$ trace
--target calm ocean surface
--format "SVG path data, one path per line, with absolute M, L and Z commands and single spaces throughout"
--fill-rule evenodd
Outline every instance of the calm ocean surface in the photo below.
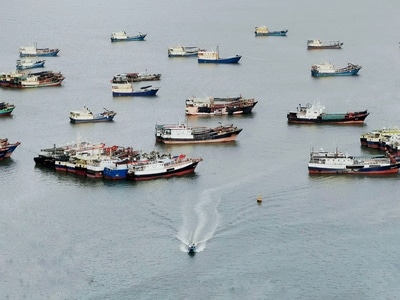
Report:
M 337 147 L 354 155 L 372 152 L 360 147 L 359 136 L 365 131 L 400 125 L 399 77 L 400 65 L 398 1 L 347 0 L 329 1 L 174 1 L 56 1 L 10 1 L 0 10 L 1 23 L 0 72 L 13 71 L 19 48 L 37 42 L 38 47 L 60 48 L 59 57 L 46 58 L 46 70 L 61 71 L 66 77 L 62 87 L 25 90 L 0 90 L 0 100 L 16 104 L 12 117 L 0 119 L 0 136 L 22 143 L 13 154 L 12 159 L 0 162 L 0 259 L 0 299 L 400 299 L 400 175 L 381 178 L 329 176 L 309 178 L 307 168 L 310 148 L 332 150 Z M 78 139 L 133 147 L 147 152 L 154 150 L 204 158 L 192 176 L 135 183 L 84 179 L 35 167 L 33 158 L 43 148 L 74 142 Z M 191 96 L 236 96 L 241 94 L 259 101 L 251 116 L 188 118 L 189 125 L 215 126 L 217 122 L 232 123 L 244 129 L 236 143 L 218 145 L 162 146 L 154 144 L 154 124 L 185 121 L 184 100 Z M 371 113 L 364 126 L 288 126 L 285 114 L 300 104 L 321 101 L 329 112 L 368 109 Z M 145 71 L 162 74 L 162 80 L 150 83 L 161 88 L 156 98 L 112 98 L 110 80 L 115 73 Z M 196 58 L 167 58 L 167 48 L 174 45 L 197 46 L 211 50 L 219 46 L 221 57 L 242 54 L 239 65 L 198 65 Z M 326 61 L 342 66 L 350 62 L 364 66 L 357 77 L 313 79 L 310 75 L 310 65 Z M 97 113 L 104 107 L 118 112 L 113 123 L 71 125 L 68 112 L 84 106 Z M 306 51 L 306 41 L 313 38 L 343 41 L 343 50 Z M 140 32 L 149 34 L 144 42 L 110 43 L 111 32 L 121 30 L 134 34 Z M 287 37 L 254 37 L 254 26 L 266 25 L 272 30 L 289 29 Z M 193 241 L 199 243 L 200 252 L 191 258 L 185 251 L 185 245 Z M 257 195 L 264 197 L 261 206 L 256 203 Z

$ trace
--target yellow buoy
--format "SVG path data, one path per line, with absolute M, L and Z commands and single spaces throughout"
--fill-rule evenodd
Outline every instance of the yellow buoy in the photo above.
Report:
M 262 202 L 262 197 L 260 196 L 257 197 L 257 202 L 260 203 Z

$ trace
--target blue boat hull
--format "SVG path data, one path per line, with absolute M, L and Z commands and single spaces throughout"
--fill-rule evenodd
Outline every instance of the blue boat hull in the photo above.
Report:
M 128 168 L 118 169 L 111 169 L 106 167 L 103 171 L 103 175 L 105 179 L 117 180 L 126 179 L 127 177 Z
M 112 92 L 113 96 L 155 96 L 158 91 L 158 89 L 153 89 L 149 90 L 143 91 L 126 92 L 116 92 L 114 91 Z
M 242 56 L 238 55 L 235 55 L 237 56 L 227 58 L 211 59 L 206 59 L 198 58 L 198 63 L 206 63 L 223 64 L 231 64 L 238 63 Z
M 31 66 L 21 66 L 17 65 L 16 68 L 18 70 L 31 69 L 35 68 L 39 68 L 44 67 L 44 63 L 46 62 L 39 62 L 41 63 L 36 63 Z
M 308 167 L 309 173 L 312 174 L 353 174 L 370 175 L 397 174 L 400 167 L 400 163 L 395 163 L 397 164 L 393 164 L 385 166 L 369 166 L 357 168 L 335 169 L 324 168 L 320 168 Z

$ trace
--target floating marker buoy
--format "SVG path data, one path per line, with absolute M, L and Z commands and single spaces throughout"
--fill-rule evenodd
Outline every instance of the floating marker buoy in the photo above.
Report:
M 260 203 L 262 202 L 262 197 L 260 196 L 257 197 L 257 202 Z

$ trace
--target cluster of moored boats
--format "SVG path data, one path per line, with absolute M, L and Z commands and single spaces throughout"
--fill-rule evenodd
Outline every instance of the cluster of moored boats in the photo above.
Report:
M 135 150 L 131 147 L 112 146 L 108 147 L 103 143 L 94 144 L 86 142 L 80 142 L 76 144 L 60 146 L 50 148 L 42 149 L 34 159 L 35 164 L 51 168 L 58 172 L 63 172 L 93 178 L 101 178 L 113 180 L 123 180 L 127 179 L 139 181 L 176 176 L 180 176 L 193 173 L 199 162 L 201 162 L 203 158 L 189 158 L 182 154 L 173 156 L 170 154 L 164 154 L 154 151 L 147 153 Z
M 175 155 L 153 152 L 146 154 L 128 147 L 113 146 L 108 148 L 103 144 L 80 143 L 75 145 L 68 145 L 44 149 L 34 159 L 37 165 L 53 168 L 57 171 L 70 173 L 94 178 L 143 180 L 189 174 L 193 172 L 202 158 L 187 158 L 185 154 Z M 323 150 L 311 151 L 308 167 L 310 174 L 391 174 L 397 172 L 400 167 L 400 163 L 397 157 L 400 153 L 400 132 L 392 135 L 386 130 L 362 134 L 361 145 L 384 150 L 390 154 L 370 157 L 355 157 L 339 151 L 328 152 Z M 57 56 L 59 49 L 39 48 L 35 46 L 20 47 L 20 58 L 16 65 L 16 72 L 0 75 L 0 86 L 15 88 L 50 86 L 60 85 L 65 77 L 59 72 L 46 71 L 33 73 L 22 72 L 23 70 L 44 67 L 45 60 L 32 60 L 31 57 L 50 56 Z M 235 141 L 242 130 L 232 124 L 209 127 L 193 127 L 179 122 L 175 124 L 155 124 L 155 142 L 167 144 L 214 143 Z M 190 97 L 185 100 L 185 115 L 223 115 L 250 114 L 257 103 L 256 99 L 240 97 Z M 325 112 L 325 107 L 319 103 L 299 105 L 295 111 L 289 111 L 287 115 L 288 123 L 299 124 L 362 124 L 370 113 L 366 110 L 331 113 Z M 112 96 L 154 96 L 160 88 L 147 85 L 134 90 L 133 83 L 137 82 L 161 80 L 161 74 L 132 72 L 116 74 L 111 80 Z M 238 63 L 242 56 L 238 55 L 223 58 L 219 57 L 219 47 L 213 52 L 194 46 L 176 46 L 168 48 L 168 57 L 197 57 L 198 63 L 220 63 L 225 64 Z M 338 68 L 329 63 L 311 65 L 311 75 L 315 77 L 356 75 L 362 66 L 349 63 L 346 67 Z M 102 112 L 94 113 L 85 107 L 81 110 L 70 111 L 70 123 L 103 122 L 112 121 L 117 113 L 105 108 Z M 326 49 L 341 49 L 343 43 L 339 41 L 324 42 L 315 39 L 307 41 L 307 50 Z M 143 41 L 147 35 L 141 33 L 130 37 L 124 30 L 111 34 L 111 42 L 132 41 Z M 288 30 L 271 31 L 265 26 L 255 27 L 255 36 L 286 36 Z M 7 139 L 1 139 L 0 159 L 9 157 L 20 143 L 9 144 Z M 3 102 L 0 105 L 0 115 L 9 115 L 16 106 Z
M 164 177 L 179 176 L 193 173 L 198 163 L 202 161 L 202 158 L 189 158 L 184 154 L 175 155 L 152 152 L 147 154 L 129 147 L 112 146 L 108 147 L 103 143 L 94 144 L 86 142 L 79 143 L 73 145 L 55 146 L 51 148 L 42 149 L 34 159 L 37 165 L 48 167 L 57 171 L 86 176 L 92 178 L 102 178 L 114 180 L 128 179 L 139 180 L 146 180 Z M 178 124 L 155 124 L 155 136 L 156 142 L 167 144 L 186 144 L 231 142 L 235 141 L 242 129 L 237 127 L 232 124 L 224 125 L 219 125 L 215 127 L 191 127 L 186 124 L 176 123 Z
M 46 71 L 38 72 L 28 72 L 32 69 L 43 68 L 46 60 L 39 58 L 42 57 L 56 57 L 61 49 L 55 48 L 54 49 L 48 48 L 38 48 L 36 44 L 35 45 L 20 47 L 19 50 L 20 59 L 16 60 L 16 70 L 12 72 L 0 74 L 0 87 L 7 88 L 17 88 L 21 89 L 26 88 L 31 88 L 55 86 L 60 86 L 65 78 L 61 72 Z

